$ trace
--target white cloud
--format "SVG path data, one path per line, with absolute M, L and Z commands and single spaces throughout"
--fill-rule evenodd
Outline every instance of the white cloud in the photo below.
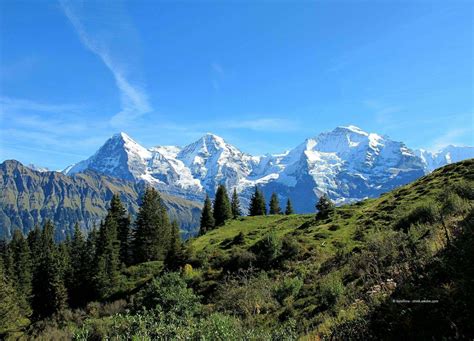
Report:
M 80 16 L 75 13 L 72 8 L 72 2 L 68 0 L 59 0 L 65 14 L 73 26 L 83 45 L 92 52 L 97 55 L 111 72 L 114 77 L 117 86 L 120 92 L 122 109 L 110 119 L 110 123 L 114 126 L 121 126 L 147 113 L 151 112 L 152 108 L 149 102 L 147 94 L 137 84 L 132 84 L 126 75 L 124 67 L 117 62 L 111 55 L 107 47 L 105 42 L 96 40 L 87 33 Z

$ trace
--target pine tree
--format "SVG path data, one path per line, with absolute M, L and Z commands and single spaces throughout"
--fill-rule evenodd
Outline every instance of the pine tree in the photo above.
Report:
M 87 253 L 93 252 L 92 247 L 90 250 L 86 249 L 86 243 L 82 232 L 77 222 L 74 228 L 74 234 L 69 244 L 70 264 L 68 275 L 66 278 L 66 282 L 67 286 L 70 305 L 73 307 L 77 307 L 86 303 L 86 292 L 88 292 L 88 271 L 89 265 L 87 259 Z
M 33 273 L 32 291 L 33 295 L 32 303 L 33 313 L 36 318 L 44 318 L 56 313 L 65 307 L 67 295 L 62 276 L 61 269 L 61 264 L 59 258 L 59 254 L 53 238 L 54 234 L 54 225 L 48 220 L 44 226 L 41 235 L 41 249 L 36 257 L 38 257 L 38 261 Z
M 8 246 L 8 251 L 11 255 L 12 265 L 12 275 L 11 279 L 18 296 L 18 303 L 22 311 L 23 315 L 27 316 L 31 314 L 30 304 L 32 285 L 32 267 L 31 256 L 29 246 L 27 241 L 20 230 L 16 229 L 14 231 L 12 239 Z
M 285 211 L 286 216 L 287 215 L 289 215 L 294 214 L 294 210 L 292 206 L 292 204 L 289 198 L 288 197 Z
M 213 213 L 215 222 L 215 226 L 221 226 L 225 224 L 225 221 L 232 218 L 232 212 L 227 191 L 225 186 L 221 184 L 218 188 L 216 192 L 216 196 L 214 202 Z
M 240 207 L 240 203 L 239 198 L 237 194 L 236 188 L 234 188 L 234 189 L 231 202 L 231 207 L 232 215 L 233 219 L 237 219 L 238 217 L 242 215 L 242 213 Z
M 99 236 L 97 241 L 96 260 L 96 273 L 94 277 L 94 283 L 96 287 L 96 291 L 101 298 L 105 298 L 112 293 L 118 285 L 120 264 L 120 243 L 117 236 L 117 228 L 118 228 L 116 220 L 111 213 L 110 208 L 109 211 L 99 230 Z
M 327 217 L 334 209 L 334 205 L 327 195 L 323 194 L 319 199 L 318 203 L 316 204 L 317 216 L 323 218 Z
M 131 233 L 131 219 L 126 209 L 123 205 L 118 194 L 114 194 L 111 200 L 111 204 L 110 206 L 109 213 L 116 222 L 117 226 L 117 233 L 118 239 L 120 243 L 120 259 L 121 263 L 127 265 L 131 263 L 130 241 Z
M 136 262 L 143 262 L 153 260 L 163 260 L 169 248 L 171 228 L 171 226 L 166 209 L 157 191 L 152 188 L 147 188 L 144 195 L 142 203 L 139 210 L 135 224 L 134 255 Z
M 251 198 L 250 206 L 249 211 L 249 215 L 252 216 L 265 215 L 267 214 L 266 207 L 265 199 L 263 193 L 255 186 L 255 191 Z
M 270 211 L 269 209 L 269 213 L 273 215 L 280 214 L 281 214 L 281 209 L 279 203 L 278 196 L 275 194 L 277 193 L 272 193 L 269 205 Z
M 170 246 L 165 259 L 164 263 L 166 268 L 171 270 L 175 270 L 179 267 L 176 261 L 179 257 L 182 252 L 183 247 L 180 235 L 179 223 L 175 220 L 171 224 L 171 231 Z
M 213 214 L 212 209 L 212 204 L 210 199 L 208 195 L 206 195 L 206 199 L 205 199 L 203 208 L 201 214 L 200 225 L 200 229 L 199 234 L 202 235 L 211 230 L 215 228 L 215 223 Z
M 6 276 L 2 262 L 0 262 L 0 339 L 9 339 L 8 336 L 17 332 L 29 322 L 21 313 L 21 309 L 18 302 L 17 294 L 12 284 L 10 279 Z

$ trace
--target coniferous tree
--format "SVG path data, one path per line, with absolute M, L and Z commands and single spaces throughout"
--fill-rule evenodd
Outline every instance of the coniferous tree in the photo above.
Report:
M 127 265 L 131 263 L 130 241 L 131 235 L 131 219 L 126 209 L 123 205 L 118 194 L 114 194 L 112 198 L 110 207 L 109 212 L 113 219 L 115 219 L 117 226 L 117 233 L 118 239 L 120 243 L 120 259 L 121 263 Z
M 259 190 L 257 186 L 256 185 L 255 190 L 255 191 L 251 198 L 250 206 L 249 211 L 249 215 L 252 216 L 265 215 L 267 214 L 266 207 L 265 199 L 263 193 Z
M 180 231 L 178 222 L 174 219 L 171 224 L 171 230 L 170 245 L 164 262 L 166 267 L 171 270 L 176 270 L 179 266 L 177 263 L 177 261 L 180 257 L 183 247 L 180 235 Z
M 2 262 L 0 262 L 0 339 L 7 339 L 8 335 L 11 333 L 17 332 L 29 322 L 21 313 L 21 309 L 17 298 L 17 294 L 12 284 L 10 279 L 6 276 Z
M 288 197 L 285 211 L 286 216 L 287 215 L 289 215 L 294 214 L 294 210 L 292 206 L 292 204 L 289 198 Z
M 41 249 L 36 257 L 39 257 L 33 273 L 32 291 L 33 295 L 32 302 L 33 313 L 36 318 L 44 318 L 56 313 L 65 307 L 67 295 L 61 271 L 61 265 L 56 245 L 54 243 L 54 225 L 48 220 L 44 226 L 41 235 Z
M 74 229 L 74 234 L 69 244 L 70 264 L 68 275 L 66 278 L 66 282 L 67 286 L 70 305 L 73 307 L 77 307 L 86 303 L 88 288 L 88 270 L 89 266 L 87 259 L 87 255 L 89 252 L 93 252 L 93 249 L 86 249 L 86 242 L 78 223 L 76 223 Z
M 218 188 L 216 192 L 216 196 L 214 202 L 213 213 L 215 222 L 215 226 L 221 226 L 225 224 L 225 221 L 232 218 L 232 212 L 227 191 L 225 186 L 221 184 Z
M 32 265 L 34 269 L 35 268 L 40 257 L 42 250 L 41 251 L 42 245 L 42 232 L 39 226 L 37 224 L 28 234 L 27 240 L 28 240 L 29 247 L 32 261 Z
M 206 195 L 206 199 L 205 199 L 203 208 L 201 214 L 200 225 L 200 229 L 199 234 L 202 235 L 206 233 L 208 231 L 214 229 L 215 225 L 214 217 L 213 215 L 212 208 L 212 204 L 210 199 L 208 195 Z
M 117 236 L 117 223 L 109 209 L 109 212 L 102 224 L 99 231 L 96 249 L 96 272 L 94 278 L 94 283 L 96 287 L 96 291 L 100 298 L 105 298 L 111 294 L 118 285 L 120 264 L 120 243 Z
M 270 211 L 269 209 L 269 213 L 273 215 L 277 214 L 281 214 L 281 209 L 279 203 L 278 196 L 275 194 L 277 193 L 272 193 L 269 205 Z
M 240 203 L 239 198 L 237 194 L 236 188 L 234 188 L 234 189 L 231 202 L 231 207 L 232 215 L 233 219 L 237 219 L 238 217 L 242 215 L 242 213 L 240 207 Z
M 320 217 L 327 217 L 334 209 L 334 205 L 327 195 L 323 194 L 319 199 L 318 203 L 316 205 L 317 215 Z
M 147 188 L 144 195 L 142 203 L 139 210 L 135 224 L 134 255 L 136 262 L 142 262 L 154 260 L 163 260 L 169 248 L 171 224 L 165 207 L 157 191 L 152 188 Z
M 22 311 L 23 315 L 27 316 L 31 314 L 30 304 L 32 285 L 32 267 L 31 256 L 29 246 L 27 241 L 20 230 L 16 229 L 13 234 L 12 239 L 8 246 L 8 251 L 10 254 L 12 265 L 11 280 L 17 293 L 18 303 Z

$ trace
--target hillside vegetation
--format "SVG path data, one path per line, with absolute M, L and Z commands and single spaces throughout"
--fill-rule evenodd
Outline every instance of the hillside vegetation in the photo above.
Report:
M 358 339 L 432 339 L 453 338 L 468 339 L 474 337 L 474 176 L 474 159 L 443 167 L 416 181 L 377 198 L 337 208 L 326 216 L 319 214 L 240 217 L 187 242 L 172 260 L 166 258 L 163 272 L 161 262 L 142 263 L 122 270 L 120 277 L 121 289 L 102 302 L 90 303 L 86 307 L 62 313 L 31 325 L 25 334 L 47 339 L 57 336 L 74 338 L 79 340 L 112 339 L 279 340 Z

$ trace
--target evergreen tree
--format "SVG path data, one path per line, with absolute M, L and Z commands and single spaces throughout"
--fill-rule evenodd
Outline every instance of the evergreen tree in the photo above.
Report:
M 231 202 L 231 207 L 232 215 L 233 219 L 237 219 L 238 217 L 242 215 L 240 207 L 240 202 L 237 193 L 236 188 L 234 188 L 234 189 Z
M 171 231 L 170 246 L 168 251 L 164 262 L 166 268 L 172 270 L 176 270 L 179 266 L 176 261 L 180 258 L 180 256 L 183 251 L 183 247 L 180 235 L 180 231 L 178 221 L 174 220 L 171 225 Z
M 131 219 L 126 209 L 123 205 L 118 194 L 114 194 L 111 200 L 111 204 L 110 206 L 109 213 L 116 222 L 117 226 L 117 233 L 118 239 L 120 243 L 120 262 L 126 265 L 131 264 L 130 240 L 131 234 Z
M 292 206 L 292 204 L 289 198 L 288 197 L 285 211 L 286 216 L 287 215 L 289 215 L 294 214 L 294 210 Z
M 171 227 L 168 215 L 160 197 L 157 191 L 152 188 L 147 188 L 144 195 L 142 203 L 139 210 L 135 224 L 134 255 L 136 262 L 142 262 L 154 260 L 163 260 L 169 248 Z
M 20 307 L 18 303 L 18 299 L 17 294 L 10 280 L 5 273 L 2 262 L 0 262 L 0 339 L 8 339 L 8 336 L 18 331 L 28 323 L 28 320 L 23 316 L 22 316 Z
M 86 292 L 89 290 L 88 283 L 88 269 L 89 265 L 87 259 L 87 253 L 92 252 L 92 247 L 90 250 L 86 249 L 86 243 L 82 232 L 77 222 L 74 228 L 74 234 L 69 244 L 70 264 L 69 271 L 66 280 L 70 305 L 75 308 L 88 302 L 84 299 L 87 298 Z
M 27 238 L 29 246 L 32 262 L 33 269 L 34 268 L 36 268 L 38 261 L 40 258 L 42 251 L 42 232 L 39 226 L 37 224 L 29 233 Z
M 251 216 L 266 215 L 267 213 L 265 199 L 263 193 L 259 190 L 257 186 L 256 185 L 255 190 L 255 191 L 251 198 L 250 206 L 249 211 L 249 215 Z
M 12 266 L 11 279 L 14 287 L 18 295 L 18 303 L 22 311 L 23 315 L 28 316 L 31 312 L 31 310 L 29 302 L 31 298 L 32 274 L 32 265 L 30 251 L 28 243 L 19 229 L 14 230 L 12 239 L 8 246 L 8 251 L 11 255 Z
M 277 193 L 272 193 L 269 205 L 270 211 L 269 209 L 269 213 L 273 215 L 280 214 L 281 214 L 281 209 L 279 203 L 278 196 L 275 194 Z
M 101 298 L 105 298 L 112 293 L 117 286 L 119 280 L 120 258 L 120 243 L 117 236 L 117 223 L 109 208 L 109 212 L 102 224 L 99 230 L 98 238 L 96 248 L 96 272 L 94 278 L 94 283 L 96 287 L 96 291 Z
M 216 192 L 216 196 L 214 202 L 213 213 L 215 222 L 215 226 L 221 226 L 225 224 L 225 221 L 232 218 L 232 212 L 227 191 L 225 186 L 221 184 L 218 188 Z
M 36 257 L 38 257 L 37 264 L 33 273 L 32 291 L 33 295 L 32 302 L 33 313 L 36 318 L 42 318 L 47 317 L 59 311 L 65 307 L 67 296 L 63 281 L 61 270 L 61 264 L 59 258 L 59 254 L 53 239 L 54 233 L 54 225 L 48 220 L 44 226 L 41 235 L 41 249 Z
M 316 204 L 316 208 L 318 217 L 322 217 L 323 218 L 328 216 L 334 209 L 334 205 L 327 195 L 323 194 L 319 199 L 318 203 Z
M 200 229 L 199 234 L 202 235 L 206 233 L 208 231 L 214 229 L 215 225 L 214 217 L 213 215 L 212 208 L 212 204 L 210 199 L 208 195 L 206 195 L 206 199 L 205 199 L 203 208 L 201 214 L 200 225 Z

